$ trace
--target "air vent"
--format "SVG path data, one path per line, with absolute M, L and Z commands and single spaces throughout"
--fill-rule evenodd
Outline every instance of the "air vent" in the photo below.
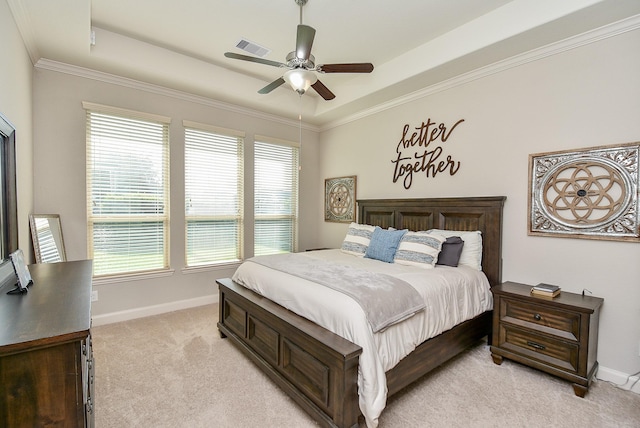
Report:
M 243 38 L 235 46 L 240 49 L 260 57 L 264 57 L 272 51 L 265 47 L 259 45 L 255 43 Z

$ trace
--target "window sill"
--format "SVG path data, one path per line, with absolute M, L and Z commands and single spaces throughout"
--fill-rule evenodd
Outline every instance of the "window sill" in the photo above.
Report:
M 236 269 L 243 261 L 235 261 L 237 262 L 232 262 L 216 264 L 198 266 L 186 267 L 181 270 L 182 274 L 195 274 L 203 272 L 225 270 L 232 269 Z
M 127 282 L 165 277 L 172 276 L 176 270 L 173 269 L 165 269 L 167 270 L 162 270 L 139 273 L 127 274 L 116 275 L 101 277 L 93 277 L 93 285 L 99 285 L 113 283 Z

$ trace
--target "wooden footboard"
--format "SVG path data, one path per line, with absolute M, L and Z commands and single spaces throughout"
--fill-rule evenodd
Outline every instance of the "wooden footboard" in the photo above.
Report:
M 357 369 L 362 348 L 228 279 L 217 280 L 220 295 L 218 327 L 223 337 L 229 338 L 273 380 L 318 422 L 327 427 L 357 427 L 360 413 L 357 391 Z M 423 343 L 387 373 L 388 396 L 392 395 L 471 346 L 491 332 L 491 311 L 463 323 Z
M 315 419 L 325 427 L 358 427 L 359 408 L 357 390 L 357 375 L 359 359 L 362 349 L 349 341 L 289 311 L 269 300 L 227 279 L 217 280 L 219 288 L 220 306 L 218 327 L 222 336 L 230 339 L 278 385 Z

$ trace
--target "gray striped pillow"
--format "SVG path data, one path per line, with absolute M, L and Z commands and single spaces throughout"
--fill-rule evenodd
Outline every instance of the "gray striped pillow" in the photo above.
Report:
M 434 268 L 443 244 L 447 238 L 422 231 L 419 232 L 407 232 L 401 240 L 395 255 L 394 262 L 400 264 L 420 267 L 423 268 Z
M 369 245 L 375 226 L 359 224 L 357 223 L 351 223 L 348 230 L 342 245 L 341 250 L 346 253 L 362 257 L 364 256 Z

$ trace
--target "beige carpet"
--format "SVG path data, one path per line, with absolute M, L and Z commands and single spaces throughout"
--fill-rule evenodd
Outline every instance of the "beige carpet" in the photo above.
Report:
M 264 375 L 227 340 L 220 339 L 216 326 L 217 306 L 205 306 L 197 308 L 93 328 L 94 355 L 96 364 L 96 426 L 100 428 L 117 427 L 313 427 L 318 425 Z M 595 382 L 584 400 L 575 396 L 570 383 L 509 361 L 497 366 L 492 362 L 487 345 L 481 342 L 476 346 L 390 399 L 380 419 L 381 427 L 640 427 L 640 395 L 619 389 L 605 382 Z

